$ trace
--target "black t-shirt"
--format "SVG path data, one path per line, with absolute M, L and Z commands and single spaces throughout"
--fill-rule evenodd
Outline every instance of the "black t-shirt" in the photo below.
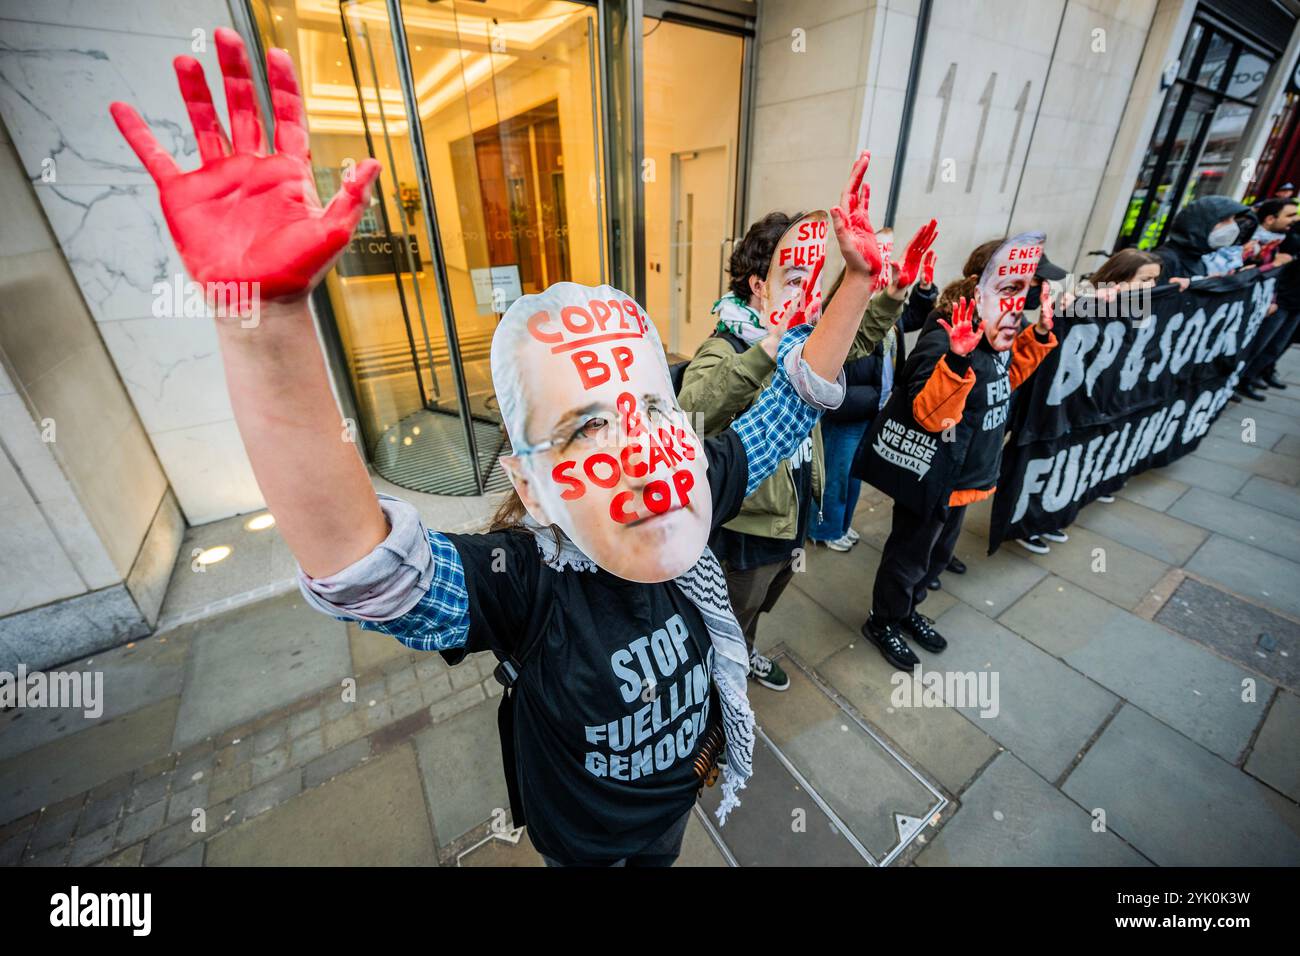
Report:
M 692 761 L 707 728 L 718 719 L 710 705 L 712 648 L 701 613 L 673 582 L 640 585 L 603 571 L 553 570 L 544 563 L 531 532 L 505 531 L 486 534 L 446 534 L 460 555 L 469 591 L 470 625 L 466 651 L 498 650 L 514 655 L 526 641 L 528 648 L 514 692 L 515 749 L 519 786 L 530 837 L 539 851 L 566 864 L 612 862 L 637 852 L 664 833 L 694 803 L 699 782 Z M 748 466 L 740 438 L 729 429 L 704 442 L 715 526 L 734 517 L 744 500 Z
M 805 539 L 811 509 L 810 502 L 812 495 L 812 461 L 813 437 L 810 432 L 789 460 L 796 490 L 797 522 L 796 537 L 787 539 L 747 534 L 723 527 L 717 528 L 710 543 L 720 560 L 726 560 L 730 569 L 747 570 L 787 560 Z

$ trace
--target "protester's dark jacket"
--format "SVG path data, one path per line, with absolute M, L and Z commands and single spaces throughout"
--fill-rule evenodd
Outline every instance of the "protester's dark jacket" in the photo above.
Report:
M 1293 260 L 1279 269 L 1275 293 L 1277 302 L 1280 308 L 1292 313 L 1300 311 L 1300 221 L 1296 222 L 1290 228 L 1278 247 L 1279 251 L 1293 255 Z
M 1191 202 L 1178 213 L 1171 225 L 1165 242 L 1153 251 L 1162 259 L 1162 267 L 1158 282 L 1163 284 L 1171 277 L 1189 277 L 1205 275 L 1206 270 L 1201 257 L 1212 251 L 1207 237 L 1216 223 L 1249 210 L 1245 205 L 1223 196 L 1206 196 Z
M 992 495 L 999 471 L 1002 444 L 1012 391 L 1028 377 L 1058 342 L 1052 333 L 1040 339 L 1031 325 L 1021 332 L 1010 351 L 996 353 L 983 338 L 967 357 L 950 351 L 948 333 L 936 323 L 929 332 L 923 333 L 882 413 L 877 417 L 867 437 L 866 479 L 902 506 L 926 517 L 942 506 L 961 506 Z
M 871 419 L 879 409 L 880 393 L 882 382 L 882 365 L 884 358 L 881 346 L 877 345 L 876 349 L 869 355 L 845 364 L 844 368 L 846 388 L 844 401 L 839 408 L 827 411 L 823 417 L 825 421 L 843 424 L 855 423 Z
M 823 417 L 826 421 L 844 424 L 855 423 L 873 419 L 880 409 L 880 392 L 883 385 L 883 364 L 886 360 L 885 342 L 878 343 L 871 354 L 845 364 L 846 388 L 845 400 L 839 408 L 826 412 Z M 933 285 L 927 290 L 919 286 L 914 287 L 894 328 L 894 346 L 891 353 L 894 364 L 893 380 L 896 384 L 905 362 L 906 350 L 904 333 L 916 331 L 922 327 L 938 296 L 937 287 Z

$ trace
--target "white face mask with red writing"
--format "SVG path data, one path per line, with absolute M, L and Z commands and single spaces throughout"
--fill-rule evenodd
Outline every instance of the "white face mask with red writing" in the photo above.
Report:
M 1011 347 L 1018 320 L 1026 308 L 1027 299 L 1045 242 L 1045 232 L 1026 232 L 1010 238 L 1000 246 L 987 262 L 978 282 L 977 309 L 986 334 L 993 348 L 1000 351 Z
M 612 287 L 558 283 L 541 294 L 522 297 L 510 307 L 494 334 L 491 352 L 492 379 L 514 453 L 500 459 L 530 514 L 525 526 L 533 532 L 543 558 L 552 568 L 580 573 L 591 564 L 624 579 L 644 583 L 673 582 L 699 610 L 713 650 L 711 675 L 728 729 L 721 801 L 716 812 L 720 824 L 735 805 L 752 769 L 754 715 L 747 699 L 748 648 L 726 597 L 725 579 L 717 558 L 706 548 L 713 513 L 704 447 L 678 406 L 657 329 L 633 298 Z M 556 524 L 564 534 L 558 543 L 544 528 Z
M 529 513 L 541 525 L 557 525 L 595 564 L 618 577 L 645 583 L 668 581 L 694 565 L 704 551 L 713 514 L 702 444 L 677 403 L 657 329 L 633 298 L 609 286 L 591 287 L 565 282 L 513 302 L 494 334 L 491 356 L 492 376 L 504 423 L 515 453 L 501 459 Z

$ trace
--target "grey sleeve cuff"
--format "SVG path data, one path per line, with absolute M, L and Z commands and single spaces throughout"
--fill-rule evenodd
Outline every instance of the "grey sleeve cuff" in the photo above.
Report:
M 805 403 L 821 411 L 837 409 L 842 403 L 846 393 L 844 372 L 841 367 L 834 382 L 819 377 L 802 358 L 803 342 L 786 352 L 784 359 L 784 366 L 794 390 Z
M 429 588 L 434 572 L 432 551 L 418 511 L 412 504 L 385 494 L 378 494 L 378 500 L 390 527 L 389 535 L 369 553 L 351 565 L 329 576 L 313 579 L 298 568 L 298 587 L 310 606 L 330 616 L 342 616 L 365 621 L 386 621 L 399 617 L 411 610 Z

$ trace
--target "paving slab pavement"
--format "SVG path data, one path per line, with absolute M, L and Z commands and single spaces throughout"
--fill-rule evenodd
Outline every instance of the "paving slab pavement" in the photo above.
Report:
M 1155 623 L 1142 619 L 1060 579 L 1049 578 L 999 619 L 999 623 L 1020 634 L 1120 698 L 1126 699 L 1232 763 L 1237 762 L 1262 720 L 1274 686 L 1266 680 Z M 1243 682 L 1250 678 L 1257 684 L 1248 701 L 1243 698 Z
M 1075 524 L 1096 534 L 1113 540 L 1148 555 L 1166 565 L 1180 566 L 1187 561 L 1208 536 L 1209 532 L 1186 520 L 1180 520 L 1178 509 L 1188 495 L 1184 494 L 1164 512 L 1152 509 L 1118 496 L 1113 503 L 1093 502 L 1081 509 Z M 1198 489 L 1192 489 L 1198 494 L 1208 494 Z
M 188 624 L 182 629 L 196 631 L 185 680 L 185 689 L 176 728 L 176 746 L 180 749 L 238 723 L 274 709 L 278 701 L 293 700 L 338 682 L 353 674 L 345 625 L 308 608 L 302 598 L 295 593 L 236 610 L 204 625 Z
M 509 801 L 502 769 L 497 720 L 497 700 L 485 700 L 442 723 L 420 732 L 413 740 L 419 757 L 420 777 L 433 818 L 435 834 L 440 845 L 448 845 L 475 827 L 492 819 L 495 813 L 504 818 L 509 813 Z
M 1300 762 L 1296 758 L 1297 743 L 1300 739 L 1300 697 L 1282 690 L 1277 694 L 1252 749 L 1251 755 L 1244 767 L 1247 773 L 1294 801 L 1300 801 Z
M 1295 562 L 1300 562 L 1300 520 L 1293 519 L 1237 499 L 1229 498 L 1201 489 L 1192 489 L 1170 508 L 1169 514 L 1189 524 L 1198 526 Z
M 1132 705 L 1126 703 L 1061 787 L 1063 792 L 1083 807 L 1104 809 L 1107 827 L 1156 864 L 1175 866 L 1292 866 L 1300 862 L 1300 807 Z
M 1173 479 L 1168 473 L 1168 468 L 1155 471 L 1144 472 L 1129 479 L 1122 488 L 1115 492 L 1115 496 L 1156 511 L 1166 511 L 1191 486 Z
M 63 737 L 0 764 L 0 820 L 9 821 L 53 803 L 77 796 L 168 752 L 176 720 L 178 698 L 171 697 L 75 734 Z
M 847 647 L 817 666 L 817 673 L 874 727 L 926 771 L 950 794 L 959 793 L 1001 748 L 979 725 L 952 708 L 894 707 L 890 699 L 899 685 L 895 677 L 901 674 L 884 660 L 873 645 L 860 639 L 851 647 Z
M 961 806 L 915 860 L 918 866 L 1149 866 L 1150 862 L 1112 832 L 1095 829 L 1093 816 L 1008 752 L 1002 752 L 966 792 Z
M 1300 519 L 1300 489 L 1288 484 L 1259 476 L 1252 476 L 1235 495 L 1236 500 L 1247 502 L 1268 511 L 1294 519 Z
M 1216 533 L 1211 536 L 1186 565 L 1187 570 L 1236 592 L 1251 600 L 1276 609 L 1294 618 L 1300 618 L 1300 565 L 1254 547 Z
M 407 744 L 362 764 L 322 786 L 307 791 L 264 814 L 218 835 L 207 845 L 206 866 L 334 866 L 428 865 L 438 863 L 413 749 Z
M 1293 691 L 1300 689 L 1300 622 L 1285 618 L 1263 607 L 1243 600 L 1219 588 L 1190 577 L 1185 577 L 1153 619 L 1158 623 L 1211 649 L 1216 653 Z
M 949 637 L 949 647 L 939 656 L 918 649 L 924 668 L 950 673 L 987 674 L 994 707 L 985 707 L 975 701 L 956 708 L 982 730 L 1048 780 L 1056 780 L 1070 765 L 1088 741 L 1102 726 L 1120 701 L 1112 693 L 986 616 L 964 605 L 958 605 L 936 620 L 937 629 Z

